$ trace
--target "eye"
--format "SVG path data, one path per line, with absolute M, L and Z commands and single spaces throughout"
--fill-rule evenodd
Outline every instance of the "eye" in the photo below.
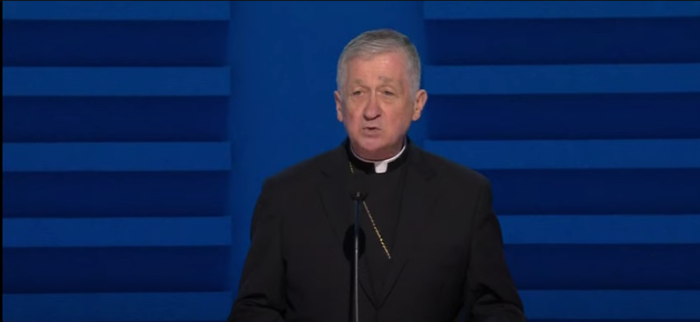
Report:
M 393 96 L 395 94 L 392 92 L 388 91 L 384 91 L 384 94 L 389 96 Z
M 362 92 L 358 90 L 359 91 L 355 91 L 351 94 L 354 96 L 358 96 L 361 95 Z

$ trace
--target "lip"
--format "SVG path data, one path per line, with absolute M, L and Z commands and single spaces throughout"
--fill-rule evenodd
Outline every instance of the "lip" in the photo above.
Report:
M 375 137 L 379 135 L 380 135 L 380 128 L 376 127 L 363 127 L 361 132 L 362 132 L 364 136 L 371 137 Z

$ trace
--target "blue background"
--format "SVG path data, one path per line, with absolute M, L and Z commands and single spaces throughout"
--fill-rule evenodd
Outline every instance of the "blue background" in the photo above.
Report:
M 3 1 L 3 321 L 223 321 L 231 307 L 248 244 L 251 213 L 263 179 L 288 166 L 338 145 L 345 132 L 335 118 L 333 95 L 337 57 L 348 40 L 368 29 L 387 27 L 399 29 L 416 43 L 424 64 L 423 86 L 430 92 L 424 116 L 409 132 L 420 146 L 483 172 L 493 181 L 495 207 L 503 228 L 507 258 L 531 321 L 700 320 L 700 4 L 696 2 L 409 2 L 150 2 Z

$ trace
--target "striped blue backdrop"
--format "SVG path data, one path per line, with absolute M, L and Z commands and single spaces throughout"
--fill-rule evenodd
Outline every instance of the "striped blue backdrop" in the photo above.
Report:
M 483 172 L 493 181 L 495 207 L 504 230 L 507 258 L 531 321 L 700 321 L 700 2 L 441 2 L 392 2 L 354 3 L 186 1 L 3 1 L 3 321 L 113 321 L 224 321 L 234 297 L 243 259 L 248 246 L 250 215 L 264 177 L 340 143 L 345 132 L 335 120 L 333 97 L 336 58 L 347 41 L 364 30 L 383 27 L 397 28 L 413 38 L 425 62 L 423 85 L 430 93 L 425 115 L 410 131 L 418 145 Z

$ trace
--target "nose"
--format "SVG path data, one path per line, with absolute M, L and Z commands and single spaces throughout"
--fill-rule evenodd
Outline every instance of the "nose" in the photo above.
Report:
M 376 98 L 372 95 L 368 101 L 363 112 L 363 115 L 366 120 L 372 120 L 378 118 L 381 114 L 381 108 L 378 103 Z

